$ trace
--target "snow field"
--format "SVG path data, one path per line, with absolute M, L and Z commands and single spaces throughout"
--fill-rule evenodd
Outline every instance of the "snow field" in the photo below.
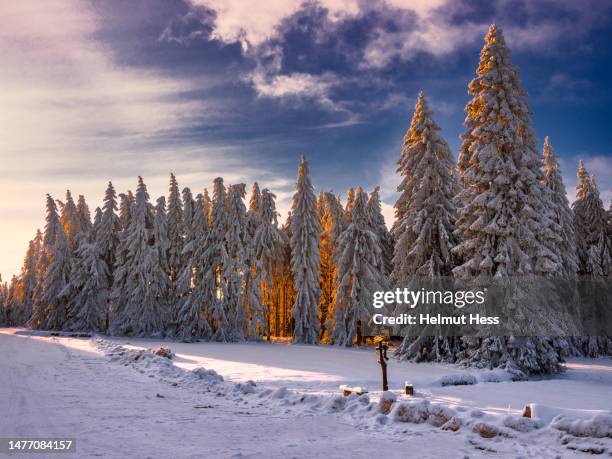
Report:
M 407 397 L 399 391 L 373 392 L 367 394 L 343 396 L 338 394 L 338 385 L 335 390 L 326 389 L 315 392 L 302 390 L 305 383 L 301 381 L 296 390 L 277 383 L 270 386 L 245 378 L 249 373 L 243 369 L 241 381 L 225 379 L 213 369 L 197 366 L 192 355 L 187 355 L 177 352 L 177 366 L 168 358 L 158 356 L 141 346 L 152 341 L 124 346 L 114 341 L 97 338 L 93 343 L 113 362 L 134 367 L 137 371 L 172 385 L 189 386 L 241 403 L 246 399 L 258 400 L 274 412 L 282 412 L 297 417 L 308 415 L 336 415 L 340 422 L 349 422 L 361 431 L 370 431 L 400 436 L 415 430 L 421 432 L 434 429 L 447 435 L 460 435 L 477 450 L 501 452 L 510 445 L 518 447 L 524 443 L 537 440 L 562 445 L 570 451 L 612 453 L 612 416 L 608 410 L 585 410 L 557 408 L 531 403 L 533 418 L 524 418 L 515 410 L 504 412 L 493 407 L 484 410 L 471 407 L 476 400 L 463 400 L 459 397 L 439 396 L 435 392 L 444 390 L 457 395 L 467 388 L 487 388 L 484 399 L 479 402 L 484 406 L 491 387 L 495 387 L 498 393 L 518 390 L 529 382 L 510 382 L 510 377 L 498 371 L 460 372 L 432 379 L 430 389 L 418 391 L 415 397 Z M 241 348 L 243 355 L 248 355 L 251 348 L 274 348 L 269 345 L 234 345 Z M 542 383 L 555 384 L 554 380 L 533 382 L 542 390 Z M 421 365 L 440 371 L 443 365 Z M 610 405 L 609 393 L 602 403 Z M 275 373 L 279 368 L 268 367 L 270 373 Z M 208 346 L 201 344 L 189 344 L 196 348 Z M 608 371 L 612 366 L 608 361 L 608 366 L 600 365 Z M 282 346 L 290 353 L 293 346 Z M 363 359 L 368 354 L 357 351 Z M 447 371 L 458 370 L 448 366 Z M 488 381 L 504 381 L 495 384 Z

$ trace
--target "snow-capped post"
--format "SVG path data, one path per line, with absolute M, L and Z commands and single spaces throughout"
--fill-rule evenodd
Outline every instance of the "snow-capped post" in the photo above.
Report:
M 405 394 L 410 396 L 414 395 L 414 386 L 411 384 L 407 382 L 405 382 Z
M 377 350 L 379 355 L 379 359 L 378 363 L 381 365 L 382 377 L 382 381 L 383 391 L 388 391 L 387 366 L 386 362 L 388 359 L 387 354 L 388 346 L 387 342 L 388 338 L 384 336 L 377 336 L 375 339 L 375 343 L 377 343 Z

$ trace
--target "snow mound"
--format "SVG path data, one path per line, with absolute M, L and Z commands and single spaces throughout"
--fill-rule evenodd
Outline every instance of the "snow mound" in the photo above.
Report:
M 332 396 L 326 405 L 326 410 L 329 412 L 338 412 L 344 410 L 347 404 L 347 398 L 339 395 L 335 395 L 337 396 Z
M 492 370 L 484 370 L 478 374 L 478 378 L 480 382 L 486 382 L 495 383 L 511 381 L 513 380 L 513 375 L 508 372 L 508 371 L 500 369 L 494 369 Z
M 423 423 L 427 421 L 429 417 L 429 409 L 430 403 L 426 400 L 415 400 L 413 401 L 402 401 L 395 404 L 392 409 L 389 415 L 393 421 L 398 422 Z
M 477 384 L 478 380 L 475 376 L 469 373 L 462 373 L 460 374 L 453 374 L 444 376 L 434 381 L 433 385 L 448 386 L 471 385 Z
M 192 370 L 192 373 L 200 379 L 208 381 L 214 384 L 219 383 L 224 381 L 223 376 L 219 375 L 216 371 L 211 369 L 207 369 L 203 367 L 199 367 Z
M 472 431 L 477 434 L 484 438 L 491 438 L 500 436 L 507 437 L 512 437 L 507 431 L 500 427 L 494 424 L 486 422 L 479 422 L 473 425 Z
M 391 410 L 392 405 L 396 402 L 397 398 L 396 394 L 390 391 L 384 391 L 381 396 L 379 402 L 379 412 L 383 414 L 388 414 Z
M 169 359 L 173 359 L 175 356 L 174 352 L 168 347 L 164 346 L 159 346 L 161 347 L 151 349 L 151 352 L 155 355 L 160 357 L 164 357 Z
M 590 410 L 570 409 L 547 406 L 535 403 L 527 405 L 529 406 L 531 414 L 531 418 L 538 419 L 548 424 L 555 418 L 559 416 L 569 419 L 590 419 L 598 415 L 610 415 L 610 411 L 600 410 Z
M 555 429 L 560 430 L 577 437 L 612 438 L 612 415 L 605 415 L 601 414 L 589 419 L 582 419 L 574 420 L 566 418 L 561 415 L 554 419 L 551 425 Z
M 531 431 L 536 430 L 544 426 L 545 424 L 542 420 L 523 417 L 512 416 L 508 416 L 504 418 L 503 423 L 504 426 L 519 432 L 526 433 Z

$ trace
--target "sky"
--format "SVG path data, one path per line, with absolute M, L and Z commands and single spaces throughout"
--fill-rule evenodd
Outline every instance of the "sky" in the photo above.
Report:
M 135 188 L 138 175 L 142 175 L 153 199 L 167 192 L 169 172 L 175 172 L 180 185 L 198 193 L 220 175 L 227 184 L 254 181 L 276 193 L 283 217 L 289 208 L 300 153 L 310 162 L 314 187 L 343 194 L 350 185 L 369 190 L 380 184 L 386 218 L 390 223 L 398 178 L 394 169 L 419 91 L 424 91 L 444 136 L 457 156 L 463 125 L 468 83 L 473 77 L 488 24 L 495 23 L 502 29 L 529 96 L 539 148 L 547 134 L 560 159 L 570 201 L 574 196 L 577 161 L 583 159 L 590 173 L 595 173 L 606 208 L 612 198 L 612 93 L 612 0 L 510 0 L 488 1 L 444 0 L 258 0 L 55 0 L 0 2 L 0 168 L 0 270 L 5 280 L 19 271 L 28 241 L 44 223 L 44 199 L 46 192 L 61 200 L 69 188 L 75 197 L 84 193 L 92 210 L 100 204 L 109 179 L 119 192 Z

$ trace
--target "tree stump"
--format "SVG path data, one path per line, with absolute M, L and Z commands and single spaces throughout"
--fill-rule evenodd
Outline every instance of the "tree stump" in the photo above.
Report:
M 414 388 L 412 384 L 406 383 L 405 384 L 405 394 L 409 396 L 413 396 L 414 394 Z
M 526 405 L 524 408 L 522 415 L 523 417 L 530 418 L 532 417 L 531 408 L 531 406 L 530 405 Z

